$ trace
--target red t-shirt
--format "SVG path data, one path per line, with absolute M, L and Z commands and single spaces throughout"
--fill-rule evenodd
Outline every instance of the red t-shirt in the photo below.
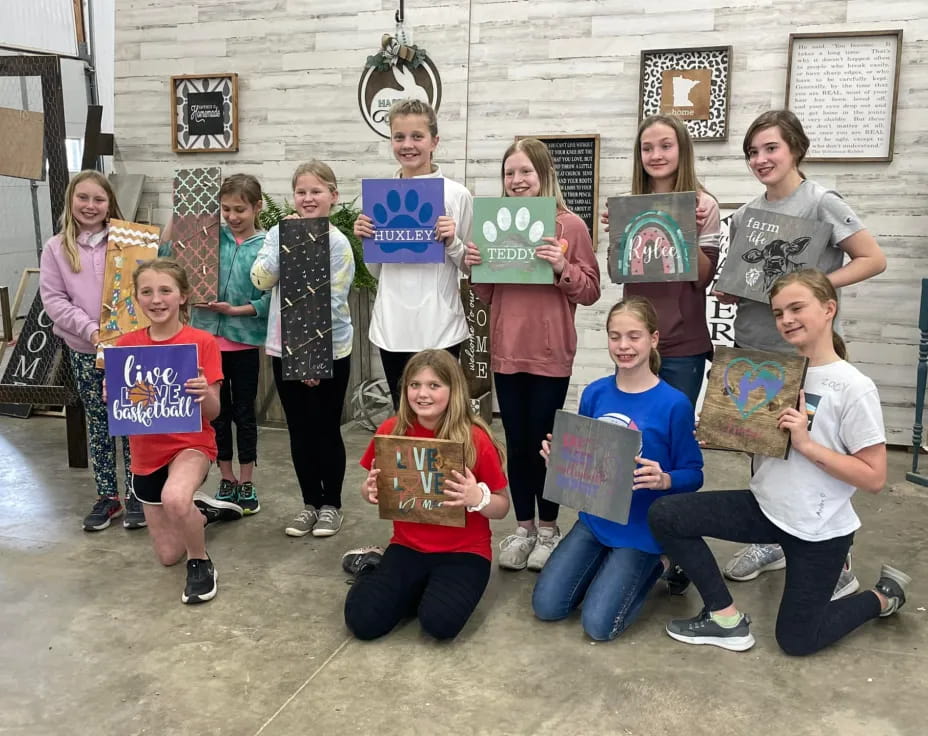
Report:
M 412 522 L 394 521 L 394 534 L 389 543 L 399 544 L 423 553 L 450 552 L 472 553 L 492 560 L 491 533 L 488 519 L 479 512 L 465 512 L 465 527 L 453 527 Z M 500 461 L 499 454 L 484 430 L 474 425 L 472 429 L 472 439 L 476 448 L 476 461 L 472 471 L 478 482 L 485 482 L 494 494 L 505 489 L 508 483 Z M 405 434 L 410 437 L 435 438 L 434 432 L 416 423 Z M 375 457 L 373 438 L 360 461 L 361 466 L 369 470 Z M 397 421 L 395 416 L 387 420 L 378 427 L 376 434 L 392 434 Z
M 131 457 L 131 472 L 141 475 L 148 475 L 170 463 L 177 454 L 185 449 L 194 449 L 203 453 L 213 462 L 218 455 L 214 429 L 203 414 L 201 432 L 139 435 L 129 437 Z M 138 346 L 180 344 L 196 344 L 198 349 L 198 360 L 208 384 L 223 380 L 221 356 L 214 335 L 185 324 L 178 334 L 166 341 L 151 340 L 147 327 L 121 336 L 117 342 L 117 346 Z

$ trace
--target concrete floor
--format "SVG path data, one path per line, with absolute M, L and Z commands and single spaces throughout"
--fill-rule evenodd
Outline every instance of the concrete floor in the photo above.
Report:
M 284 431 L 262 430 L 258 482 L 262 513 L 209 531 L 209 549 L 219 572 L 220 593 L 213 602 L 192 608 L 180 603 L 185 567 L 166 569 L 156 565 L 145 530 L 127 531 L 117 524 L 99 533 L 84 533 L 79 524 L 95 493 L 89 471 L 67 469 L 63 420 L 39 417 L 24 421 L 0 417 L 0 622 L 0 734 L 213 734 L 281 736 L 296 734 L 734 734 L 842 734 L 876 736 L 926 733 L 928 678 L 928 550 L 925 539 L 928 493 L 902 481 L 910 456 L 898 451 L 891 454 L 891 489 L 876 497 L 858 493 L 856 507 L 864 522 L 855 546 L 855 568 L 864 586 L 872 583 L 882 561 L 890 561 L 915 577 L 907 605 L 897 617 L 868 624 L 831 649 L 807 659 L 789 658 L 779 651 L 772 636 L 783 573 L 733 586 L 739 605 L 753 615 L 756 647 L 744 654 L 674 643 L 662 630 L 667 618 L 695 614 L 702 605 L 695 591 L 680 600 L 656 588 L 640 620 L 617 642 L 594 644 L 584 636 L 576 616 L 555 625 L 534 621 L 529 607 L 534 574 L 495 571 L 481 605 L 458 640 L 442 645 L 426 638 L 412 621 L 379 642 L 361 643 L 348 636 L 341 616 L 347 581 L 338 564 L 341 553 L 353 545 L 387 541 L 390 527 L 355 492 L 363 474 L 355 463 L 370 435 L 346 426 L 350 462 L 345 487 L 346 523 L 337 537 L 290 539 L 281 530 L 300 506 Z M 748 465 L 742 455 L 707 452 L 707 488 L 744 487 Z M 496 540 L 508 533 L 512 520 L 493 523 Z M 717 554 L 726 559 L 737 545 L 718 543 Z M 568 529 L 576 515 L 564 509 L 561 525 Z M 218 483 L 215 469 L 206 490 Z

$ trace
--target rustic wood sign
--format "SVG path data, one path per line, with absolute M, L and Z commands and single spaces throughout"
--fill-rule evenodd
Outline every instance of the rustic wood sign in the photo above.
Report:
M 697 439 L 712 448 L 739 450 L 784 459 L 789 455 L 790 434 L 777 428 L 779 414 L 786 408 L 797 408 L 808 365 L 808 358 L 783 353 L 722 347 L 716 347 L 698 426 Z
M 280 301 L 283 380 L 298 380 L 331 378 L 333 374 L 333 355 L 331 305 L 329 222 L 328 217 L 315 218 L 285 219 L 280 222 Z
M 828 223 L 776 213 L 754 208 L 746 208 L 731 241 L 727 257 L 715 285 L 717 291 L 769 304 L 768 293 L 776 279 L 787 273 L 817 266 L 831 238 L 832 226 Z
M 482 263 L 471 268 L 471 279 L 473 283 L 553 284 L 554 280 L 553 270 L 550 263 L 535 256 L 535 248 L 543 242 L 543 237 L 555 237 L 556 201 L 553 197 L 479 197 L 474 200 L 474 215 L 472 231 L 473 241 L 481 251 Z
M 0 175 L 37 180 L 45 180 L 44 164 L 44 113 L 34 112 L 0 107 Z
M 150 322 L 137 304 L 131 276 L 139 264 L 157 257 L 160 227 L 112 219 L 110 221 L 103 281 L 103 301 L 100 319 L 100 342 L 105 345 L 114 343 L 121 335 L 148 326 Z M 97 355 L 97 367 L 103 369 L 102 353 Z
M 191 288 L 190 304 L 203 304 L 217 300 L 219 277 L 219 263 L 220 208 L 219 195 L 221 171 L 219 167 L 180 169 L 175 172 L 173 191 L 172 251 L 174 259 L 186 270 Z
M 467 279 L 461 279 L 460 290 L 469 332 L 469 336 L 462 345 L 460 361 L 467 381 L 472 410 L 479 415 L 489 424 L 492 420 L 492 383 L 490 371 L 489 320 L 489 309 L 473 292 Z
M 696 192 L 681 192 L 661 194 L 633 195 L 609 198 L 610 243 L 607 258 L 609 275 L 614 283 L 694 281 L 698 278 L 697 228 L 696 223 Z
M 557 410 L 552 433 L 553 437 L 543 493 L 545 499 L 619 523 L 626 524 L 628 520 L 633 491 L 635 460 L 641 449 L 641 432 L 614 423 Z
M 414 438 L 390 435 L 376 435 L 374 439 L 376 467 L 381 469 L 378 479 L 378 499 L 380 518 L 402 521 L 460 527 L 465 526 L 465 507 L 445 507 L 442 503 L 444 497 L 442 489 L 444 481 L 451 477 L 452 469 L 464 474 L 463 443 L 430 438 Z

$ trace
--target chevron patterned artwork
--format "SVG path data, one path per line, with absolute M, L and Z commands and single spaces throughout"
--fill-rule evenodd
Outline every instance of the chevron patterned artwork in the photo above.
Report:
M 203 304 L 217 299 L 220 220 L 219 192 L 221 176 L 220 167 L 176 170 L 174 179 L 172 236 L 174 257 L 186 270 L 191 286 L 191 304 Z
M 303 219 L 285 219 L 280 222 L 280 301 L 283 380 L 297 380 L 331 378 L 333 374 L 329 228 L 329 218 L 307 218 Z
M 149 326 L 149 321 L 136 303 L 132 281 L 132 274 L 139 263 L 157 258 L 160 231 L 160 227 L 119 220 L 110 219 L 103 282 L 103 300 L 99 322 L 101 343 L 111 344 L 123 334 Z M 102 369 L 102 357 L 98 354 L 97 365 Z

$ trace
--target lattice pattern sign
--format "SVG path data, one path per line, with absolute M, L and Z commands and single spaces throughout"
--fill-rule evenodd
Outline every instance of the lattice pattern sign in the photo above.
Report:
M 282 346 L 282 367 L 284 380 L 298 380 L 332 378 L 333 372 L 329 224 L 328 218 L 283 219 L 280 223 L 280 303 Z
M 208 168 L 186 169 L 177 170 L 174 178 L 172 236 L 174 257 L 187 273 L 191 288 L 191 304 L 202 304 L 216 300 L 218 294 L 220 213 L 219 196 L 221 172 L 219 166 Z

